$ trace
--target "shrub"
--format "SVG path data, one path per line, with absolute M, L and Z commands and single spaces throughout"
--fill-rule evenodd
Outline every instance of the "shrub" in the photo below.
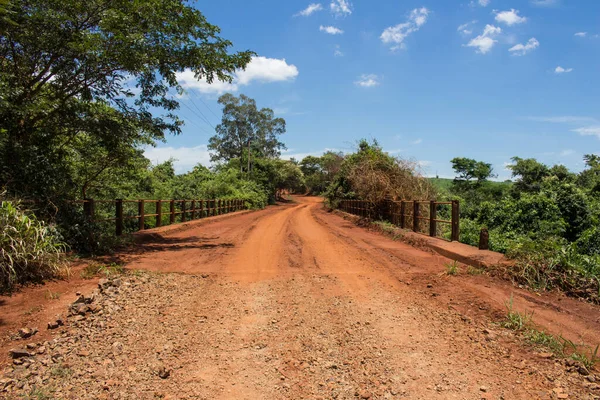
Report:
M 55 277 L 66 271 L 64 256 L 65 246 L 57 232 L 51 227 L 22 210 L 19 204 L 3 200 L 0 204 L 0 291 L 7 291 L 12 289 L 14 285 L 34 281 L 38 281 Z

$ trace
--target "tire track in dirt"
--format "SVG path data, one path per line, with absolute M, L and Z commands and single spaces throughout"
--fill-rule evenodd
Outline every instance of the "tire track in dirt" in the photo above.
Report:
M 105 299 L 102 312 L 79 321 L 71 321 L 48 347 L 47 366 L 16 367 L 12 373 L 25 375 L 26 385 L 10 394 L 25 395 L 33 383 L 55 390 L 56 398 L 287 399 L 312 398 L 510 399 L 555 398 L 557 393 L 569 393 L 570 398 L 594 399 L 595 394 L 585 387 L 580 376 L 567 373 L 563 365 L 537 357 L 516 342 L 512 333 L 501 330 L 483 318 L 475 322 L 452 309 L 466 301 L 486 305 L 487 300 L 467 279 L 441 278 L 445 259 L 352 226 L 337 216 L 323 212 L 319 199 L 298 197 L 298 204 L 281 206 L 193 228 L 165 237 L 162 242 L 144 243 L 127 268 L 184 274 L 144 272 L 128 277 L 118 297 Z M 172 371 L 168 379 L 160 379 L 155 372 L 161 365 Z M 66 365 L 72 373 L 58 376 L 51 372 Z

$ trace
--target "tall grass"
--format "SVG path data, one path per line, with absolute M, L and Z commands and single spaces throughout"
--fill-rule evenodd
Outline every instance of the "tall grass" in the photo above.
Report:
M 1 201 L 0 206 L 0 292 L 10 291 L 17 284 L 39 281 L 59 276 L 67 272 L 64 254 L 66 247 L 54 229 L 25 211 L 20 204 L 10 201 Z

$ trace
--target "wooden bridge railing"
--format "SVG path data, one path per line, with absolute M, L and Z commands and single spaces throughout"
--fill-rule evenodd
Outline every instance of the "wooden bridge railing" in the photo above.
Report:
M 148 225 L 156 227 L 176 223 L 178 218 L 180 222 L 224 214 L 246 209 L 245 201 L 239 199 L 179 200 L 150 200 L 146 199 L 132 200 L 121 199 L 111 200 L 102 200 L 86 199 L 74 202 L 83 205 L 84 213 L 91 222 L 115 222 L 115 233 L 118 237 L 123 234 L 126 221 L 131 220 L 138 220 L 134 230 L 144 230 Z M 106 206 L 114 205 L 114 217 L 106 218 L 107 213 Z M 105 207 L 103 215 L 99 216 L 97 210 L 100 205 Z M 148 223 L 149 219 L 153 219 L 154 224 Z M 129 206 L 128 212 L 123 211 Z M 130 210 L 133 204 L 134 209 Z
M 432 237 L 437 237 L 448 238 L 452 241 L 459 241 L 460 230 L 459 226 L 459 201 L 455 200 L 446 202 L 439 202 L 432 200 L 425 201 L 415 200 L 409 201 L 403 200 L 399 201 L 387 200 L 380 204 L 376 204 L 362 200 L 341 200 L 339 208 L 344 211 L 364 218 L 384 220 L 404 229 L 410 229 L 418 233 L 426 234 Z M 449 235 L 445 235 L 440 225 L 446 224 L 450 226 L 450 230 Z M 439 219 L 440 214 L 447 215 L 451 219 Z

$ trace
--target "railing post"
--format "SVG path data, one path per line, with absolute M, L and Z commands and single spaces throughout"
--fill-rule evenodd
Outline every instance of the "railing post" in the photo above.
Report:
M 402 229 L 405 229 L 405 220 L 406 208 L 404 200 L 401 200 L 400 209 L 400 225 Z
M 95 204 L 93 199 L 85 199 L 84 206 L 84 213 L 90 223 L 94 221 L 95 211 Z
M 417 200 L 413 200 L 413 231 L 415 232 L 419 232 L 419 204 Z
M 483 227 L 480 231 L 479 246 L 478 246 L 480 250 L 489 250 L 489 232 L 487 228 Z
M 430 235 L 431 237 L 435 237 L 437 233 L 437 225 L 436 221 L 437 215 L 437 211 L 436 204 L 434 200 L 431 200 L 430 205 L 430 220 L 429 224 L 430 228 Z
M 156 224 L 155 222 L 156 227 L 160 227 L 162 224 L 161 200 L 158 200 L 156 203 Z
M 201 220 L 204 216 L 204 202 L 205 201 L 201 200 L 199 202 L 199 213 L 200 211 L 199 217 Z
M 191 220 L 194 220 L 196 215 L 196 204 L 195 200 L 192 200 L 191 203 Z
M 181 222 L 185 222 L 186 220 L 186 202 L 187 201 L 183 200 L 181 202 Z
M 144 201 L 143 199 L 138 201 L 138 227 L 140 231 L 145 229 L 145 216 Z
M 175 222 L 175 202 L 174 200 L 170 200 L 170 224 L 174 224 Z
M 459 241 L 460 233 L 460 227 L 459 222 L 460 224 L 459 217 L 460 219 L 459 208 L 459 201 L 457 200 L 453 200 L 452 203 L 452 229 L 451 240 L 454 241 Z
M 115 230 L 116 236 L 121 236 L 123 232 L 123 200 L 121 199 L 116 199 L 115 204 L 115 209 L 116 225 Z

